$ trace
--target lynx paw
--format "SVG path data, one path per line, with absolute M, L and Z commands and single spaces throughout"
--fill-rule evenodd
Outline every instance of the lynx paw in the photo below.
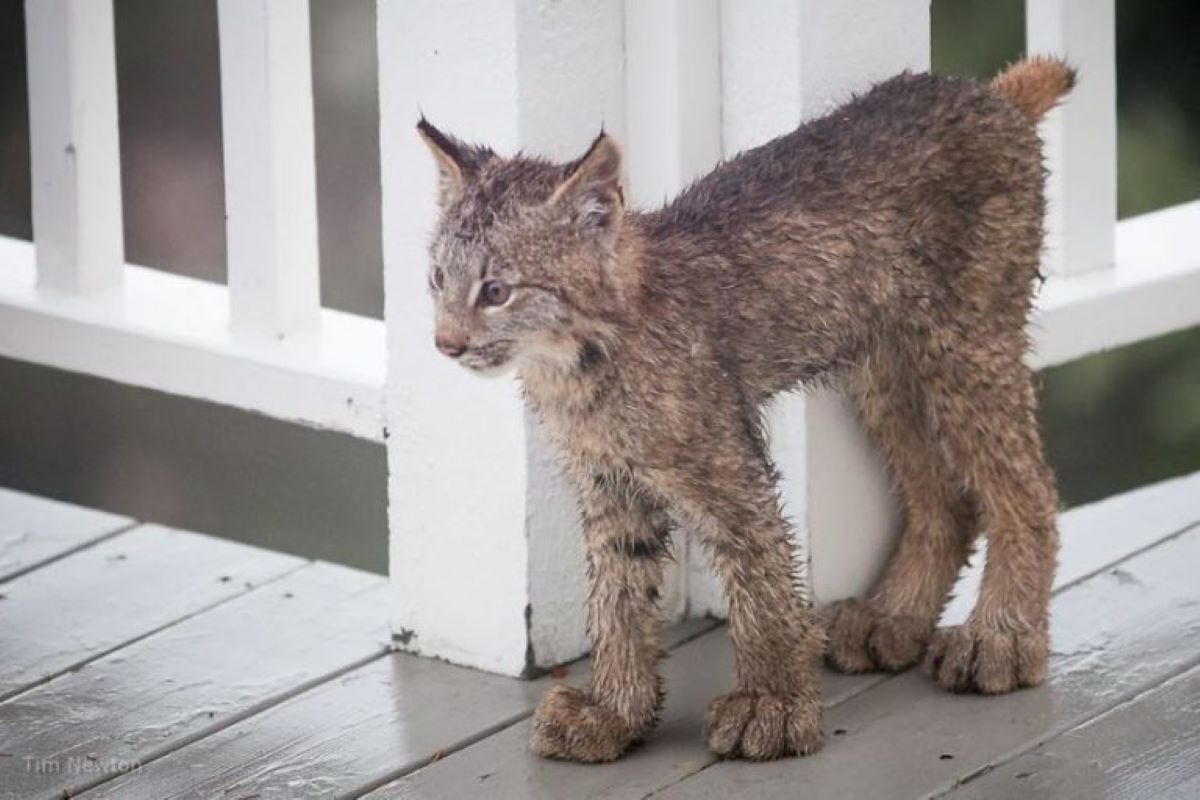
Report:
M 818 698 L 760 695 L 744 692 L 733 692 L 715 699 L 708 709 L 708 743 L 711 750 L 724 757 L 766 760 L 792 755 L 808 755 L 819 749 L 822 741 L 821 708 Z
M 859 600 L 845 600 L 832 604 L 824 613 L 827 635 L 826 662 L 840 672 L 855 673 L 878 671 L 899 672 L 912 666 L 920 660 L 933 630 L 933 624 L 915 617 L 888 615 L 866 602 Z
M 595 703 L 586 692 L 563 685 L 556 685 L 549 690 L 543 698 L 534 716 L 531 746 L 534 752 L 543 757 L 589 763 L 613 761 L 621 756 L 635 740 L 635 736 L 626 723 L 614 712 Z
M 1015 632 L 968 623 L 968 625 L 940 628 L 934 634 L 925 657 L 925 670 L 944 688 L 953 692 L 1005 693 L 1019 688 L 1038 685 L 1045 680 L 1049 649 L 1048 635 L 1034 631 Z

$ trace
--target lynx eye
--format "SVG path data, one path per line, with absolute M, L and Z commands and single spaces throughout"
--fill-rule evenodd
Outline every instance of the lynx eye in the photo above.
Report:
M 437 267 L 434 271 L 431 277 L 431 282 L 434 288 L 438 290 L 442 289 L 444 285 L 444 273 L 441 267 Z
M 481 288 L 479 297 L 481 305 L 497 307 L 504 305 L 508 300 L 511 294 L 511 288 L 507 285 L 497 281 L 486 281 Z

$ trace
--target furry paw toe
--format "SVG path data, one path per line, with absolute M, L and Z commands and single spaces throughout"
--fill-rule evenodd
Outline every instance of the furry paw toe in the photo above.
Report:
M 967 623 L 967 625 L 941 628 L 935 632 L 926 654 L 925 670 L 940 685 L 949 691 L 997 694 L 1040 684 L 1045 678 L 1049 647 L 1048 638 L 1045 633 L 1033 631 L 1010 631 Z
M 855 673 L 878 671 L 896 672 L 908 669 L 920 660 L 933 629 L 933 624 L 914 617 L 889 615 L 862 600 L 846 600 L 832 604 L 824 613 L 827 636 L 826 662 L 832 667 L 842 672 Z
M 768 760 L 793 755 L 807 755 L 819 749 L 822 741 L 820 703 L 816 697 L 790 697 L 734 692 L 715 699 L 708 710 L 708 741 L 710 749 L 723 757 L 753 760 Z
M 586 692 L 563 685 L 556 685 L 547 692 L 535 713 L 531 746 L 535 753 L 548 758 L 589 763 L 613 761 L 621 756 L 636 738 L 626 723 L 613 711 L 595 703 Z

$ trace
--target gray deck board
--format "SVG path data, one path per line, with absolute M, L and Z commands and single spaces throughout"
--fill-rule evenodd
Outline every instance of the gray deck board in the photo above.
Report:
M 988 772 L 947 796 L 956 800 L 1093 800 L 1100 797 L 1116 800 L 1144 798 L 1190 800 L 1200 797 L 1200 667 L 1192 670 L 1043 745 L 1033 751 Z
M 484 674 L 411 655 L 395 653 L 354 670 L 303 695 L 199 741 L 114 782 L 81 796 L 90 800 L 101 798 L 164 800 L 171 798 L 248 797 L 337 797 L 429 761 L 440 749 L 448 750 L 483 735 L 525 713 L 538 689 L 530 682 Z
M 1059 516 L 1059 523 L 1062 545 L 1055 580 L 1055 585 L 1061 587 L 1085 577 L 1139 550 L 1154 546 L 1164 539 L 1177 534 L 1191 525 L 1200 524 L 1200 472 L 1144 487 L 1071 510 Z M 956 585 L 954 595 L 942 616 L 944 624 L 958 624 L 965 620 L 976 599 L 987 545 L 983 545 L 972 560 L 972 564 Z
M 235 721 L 373 658 L 381 658 L 388 648 L 385 608 L 386 579 L 332 564 L 310 564 L 284 577 L 144 639 L 0 705 L 0 754 L 0 784 L 24 798 L 59 797 L 77 792 L 223 728 Z
M 672 632 L 678 646 L 666 662 L 669 694 L 662 724 L 646 744 L 615 765 L 583 766 L 541 760 L 528 753 L 529 715 L 552 678 L 526 683 L 403 654 L 386 653 L 386 586 L 380 577 L 149 525 L 119 532 L 128 520 L 0 492 L 0 558 L 11 540 L 16 577 L 0 586 L 0 772 L 0 797 L 171 798 L 399 798 L 804 797 L 1200 797 L 1200 586 L 1193 578 L 1200 555 L 1200 474 L 1070 512 L 1063 517 L 1064 549 L 1054 602 L 1054 653 L 1049 686 L 997 698 L 948 695 L 915 671 L 896 677 L 825 675 L 827 746 L 814 757 L 757 765 L 716 761 L 703 745 L 701 719 L 709 700 L 729 687 L 733 659 L 726 632 L 698 620 Z M 588 679 L 583 661 L 564 678 L 573 684 Z M 29 509 L 26 525 L 10 512 L 13 507 Z M 56 527 L 65 534 L 38 539 L 39 531 Z
M 679 648 L 666 660 L 664 672 L 668 694 L 661 724 L 646 744 L 615 763 L 587 767 L 542 759 L 529 752 L 528 744 L 532 721 L 527 719 L 368 795 L 371 800 L 470 797 L 477 794 L 489 797 L 586 799 L 608 797 L 639 797 L 696 772 L 714 761 L 702 740 L 701 713 L 714 696 L 728 689 L 733 671 L 733 654 L 726 630 L 721 628 Z M 823 694 L 826 704 L 832 707 L 866 690 L 884 679 L 875 675 L 849 676 L 823 671 Z
M 0 582 L 6 581 L 113 534 L 134 524 L 129 518 L 25 494 L 0 487 Z
M 944 692 L 917 671 L 888 680 L 834 709 L 827 719 L 828 728 L 846 730 L 815 757 L 754 765 L 736 762 L 721 762 L 663 791 L 660 798 L 763 798 L 785 796 L 804 787 L 809 797 L 867 797 L 918 798 L 947 791 L 967 777 L 1064 732 L 1200 662 L 1200 589 L 1195 580 L 1195 564 L 1200 563 L 1200 530 L 1194 530 L 1122 562 L 1116 567 L 1066 589 L 1053 600 L 1053 655 L 1048 685 L 1000 697 L 960 696 Z
M 458 796 L 469 790 L 472 778 L 500 797 L 636 797 L 676 782 L 717 762 L 700 737 L 704 711 L 711 699 L 727 689 L 732 671 L 732 655 L 723 630 L 680 649 L 668 665 L 668 698 L 662 726 L 641 749 L 613 765 L 591 768 L 581 773 L 572 766 L 541 761 L 528 753 L 529 722 L 522 723 L 378 791 L 373 797 L 405 798 Z M 1056 587 L 1067 586 L 1126 556 L 1178 534 L 1200 518 L 1200 480 L 1193 476 L 1145 488 L 1130 494 L 1063 514 L 1063 565 L 1056 577 Z M 880 675 L 849 677 L 825 672 L 824 698 L 832 707 L 888 678 Z M 832 733 L 840 727 L 832 722 L 827 725 L 829 747 L 840 746 L 840 737 Z
M 497 676 L 397 652 L 359 668 L 269 710 L 198 741 L 113 782 L 81 795 L 89 800 L 109 798 L 308 797 L 342 797 L 373 788 L 528 716 L 550 680 L 527 681 Z M 685 640 L 712 626 L 710 622 L 693 620 L 672 630 L 674 640 Z M 568 680 L 579 682 L 587 678 L 586 662 L 571 666 Z
M 0 587 L 0 700 L 172 623 L 235 596 L 304 564 L 303 560 L 261 549 L 156 526 L 140 526 L 18 577 Z

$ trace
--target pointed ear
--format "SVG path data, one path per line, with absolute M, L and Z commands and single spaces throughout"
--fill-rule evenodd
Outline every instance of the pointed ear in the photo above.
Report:
M 434 156 L 439 171 L 439 204 L 444 209 L 460 197 L 466 187 L 475 177 L 479 170 L 493 155 L 490 150 L 466 144 L 455 137 L 442 132 L 422 117 L 417 125 L 417 131 Z
M 611 137 L 602 131 L 584 155 L 568 167 L 566 176 L 553 193 L 549 203 L 567 205 L 578 224 L 605 232 L 615 232 L 619 226 L 624 207 L 623 184 L 622 180 L 623 160 L 621 149 Z

